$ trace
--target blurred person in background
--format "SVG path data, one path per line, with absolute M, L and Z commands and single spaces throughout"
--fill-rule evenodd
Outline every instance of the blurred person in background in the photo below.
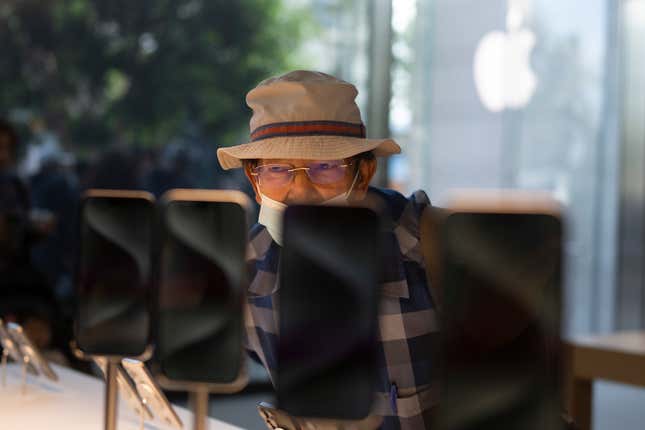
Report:
M 132 148 L 111 148 L 100 154 L 94 162 L 90 163 L 84 167 L 82 182 L 84 189 L 94 188 L 101 189 L 116 189 L 131 190 L 142 189 L 142 187 L 137 169 L 140 161 Z
M 382 263 L 379 355 L 381 359 L 375 413 L 384 417 L 382 429 L 428 429 L 433 410 L 438 403 L 437 390 L 439 332 L 434 295 L 427 275 L 420 245 L 420 218 L 431 202 L 422 190 L 407 198 L 395 191 L 369 187 L 377 167 L 376 157 L 400 153 L 400 147 L 391 139 L 367 139 L 359 110 L 355 102 L 357 91 L 354 85 L 322 73 L 306 71 L 296 71 L 263 81 L 247 95 L 246 102 L 254 110 L 250 123 L 251 138 L 249 143 L 218 150 L 218 159 L 224 169 L 243 168 L 254 190 L 260 209 L 258 223 L 251 230 L 251 284 L 248 292 L 246 342 L 251 354 L 265 366 L 274 382 L 277 351 L 277 324 L 267 306 L 276 310 L 277 274 L 282 241 L 282 214 L 289 204 L 344 204 L 363 201 L 368 196 L 381 202 L 390 228 L 382 234 L 385 256 Z
M 143 188 L 155 195 L 158 198 L 170 189 L 181 188 L 196 188 L 198 185 L 191 174 L 191 160 L 188 148 L 180 144 L 170 144 L 163 148 L 158 161 L 143 178 Z
M 7 121 L 0 119 L 0 315 L 7 321 L 15 321 L 21 323 L 32 340 L 41 348 L 47 348 L 53 345 L 56 330 L 53 328 L 59 320 L 59 310 L 47 280 L 31 263 L 30 252 L 33 245 L 51 233 L 55 229 L 56 221 L 51 213 L 32 211 L 29 189 L 16 173 L 16 162 L 19 144 L 18 135 L 13 127 Z
M 31 253 L 34 265 L 46 276 L 48 284 L 52 286 L 54 292 L 67 317 L 71 319 L 71 312 L 73 296 L 72 280 L 76 246 L 78 240 L 77 225 L 77 214 L 79 198 L 79 186 L 74 169 L 74 158 L 71 154 L 60 151 L 44 157 L 40 165 L 39 171 L 29 178 L 32 207 L 39 211 L 47 211 L 55 217 L 56 223 L 50 234 L 33 246 Z

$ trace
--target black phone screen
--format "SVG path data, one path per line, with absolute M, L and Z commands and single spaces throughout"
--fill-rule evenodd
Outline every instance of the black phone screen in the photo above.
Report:
M 246 275 L 245 255 L 247 239 L 246 211 L 237 203 L 221 202 L 171 200 L 164 206 L 160 232 L 159 281 L 159 320 L 158 324 L 156 358 L 164 376 L 174 381 L 182 381 L 226 384 L 235 381 L 240 371 L 243 353 L 242 339 L 243 317 L 242 308 Z
M 525 213 L 456 213 L 447 217 L 441 229 L 442 238 L 444 307 L 443 312 L 443 366 L 442 399 L 436 429 L 550 429 L 559 428 L 561 407 L 559 390 L 560 376 L 559 354 L 562 234 L 560 219 L 553 215 Z
M 279 280 L 279 328 L 277 386 L 278 407 L 296 416 L 347 419 L 361 419 L 369 414 L 375 387 L 378 290 L 379 261 L 380 255 L 379 236 L 380 228 L 378 216 L 372 210 L 361 208 L 310 206 L 292 206 L 286 210 L 284 222 L 284 246 L 281 257 Z
M 77 270 L 77 306 L 75 324 L 75 333 L 77 344 L 86 354 L 101 355 L 136 356 L 145 352 L 150 340 L 151 248 L 154 208 L 152 200 L 145 198 L 115 196 L 85 197 L 81 204 L 80 229 L 80 251 Z

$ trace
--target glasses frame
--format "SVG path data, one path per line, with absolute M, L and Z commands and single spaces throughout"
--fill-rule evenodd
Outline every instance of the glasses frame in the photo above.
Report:
M 310 173 L 311 167 L 296 167 L 291 164 L 287 163 L 267 163 L 269 164 L 257 165 L 251 168 L 250 173 L 253 177 L 257 178 L 257 184 L 261 185 L 260 177 L 260 173 L 253 170 L 259 167 L 273 165 L 287 165 L 292 167 L 285 172 L 289 173 L 293 173 L 299 171 L 305 171 L 306 175 L 308 179 L 312 184 L 321 185 L 330 185 L 334 183 L 322 184 L 318 183 L 312 180 Z M 352 161 L 347 163 L 341 164 L 334 167 L 340 167 L 345 168 L 353 166 L 356 162 Z M 285 183 L 285 187 L 291 184 L 295 177 L 295 173 L 290 176 L 289 182 Z M 341 182 L 340 180 L 335 183 Z M 334 159 L 329 161 L 335 161 Z

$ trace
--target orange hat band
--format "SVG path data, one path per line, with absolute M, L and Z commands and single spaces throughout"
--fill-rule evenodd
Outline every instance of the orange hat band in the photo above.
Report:
M 286 122 L 269 124 L 256 128 L 251 134 L 251 142 L 276 137 L 302 136 L 325 135 L 354 137 L 355 138 L 366 138 L 365 126 L 362 123 L 358 124 L 338 121 L 303 121 L 301 122 Z

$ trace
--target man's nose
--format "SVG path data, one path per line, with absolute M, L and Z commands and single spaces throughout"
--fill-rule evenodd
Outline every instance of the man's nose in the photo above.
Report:
M 310 203 L 316 203 L 322 198 L 320 196 L 309 179 L 305 170 L 296 170 L 294 173 L 294 177 L 286 200 L 287 204 Z

